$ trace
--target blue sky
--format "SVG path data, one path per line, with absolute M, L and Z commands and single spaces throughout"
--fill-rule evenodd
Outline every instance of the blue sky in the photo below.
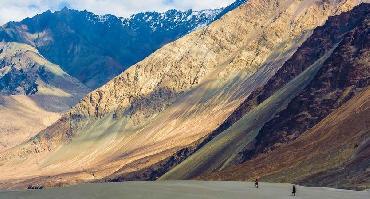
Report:
M 124 17 L 130 16 L 131 14 L 143 11 L 163 11 L 174 8 L 182 10 L 191 9 L 198 10 L 210 8 L 216 8 L 223 7 L 233 2 L 235 0 L 0 0 L 0 24 L 3 24 L 9 21 L 17 21 L 27 17 L 33 16 L 46 10 L 58 10 L 66 6 L 70 8 L 81 10 L 88 10 L 100 15 L 107 14 L 111 14 Z

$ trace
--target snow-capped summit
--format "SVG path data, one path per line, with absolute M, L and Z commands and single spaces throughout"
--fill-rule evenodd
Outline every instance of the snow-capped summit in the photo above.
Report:
M 127 18 L 122 18 L 112 15 L 97 15 L 86 10 L 81 11 L 65 8 L 55 12 L 47 11 L 31 18 L 27 18 L 20 22 L 9 22 L 0 28 L 0 41 L 15 42 L 25 43 L 37 48 L 42 55 L 52 62 L 61 66 L 64 71 L 76 78 L 86 85 L 91 88 L 96 88 L 102 85 L 132 65 L 140 61 L 164 45 L 175 40 L 196 29 L 208 25 L 219 17 L 229 8 L 221 9 L 214 9 L 198 11 L 190 10 L 185 11 L 169 10 L 163 13 L 153 12 L 146 12 L 135 14 Z
M 160 31 L 166 31 L 178 29 L 180 30 L 186 30 L 187 33 L 199 27 L 206 26 L 211 22 L 220 14 L 223 9 L 210 9 L 208 10 L 196 11 L 192 10 L 182 11 L 174 10 L 170 10 L 166 12 L 162 13 L 154 12 L 146 12 L 133 15 L 128 18 L 121 18 L 122 22 L 124 26 L 138 28 L 138 26 L 143 26 L 150 27 L 153 32 Z

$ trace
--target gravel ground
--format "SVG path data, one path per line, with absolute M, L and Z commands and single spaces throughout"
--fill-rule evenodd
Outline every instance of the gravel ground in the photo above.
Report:
M 190 181 L 165 181 L 163 182 L 131 182 L 119 183 L 97 184 L 85 184 L 62 188 L 56 188 L 40 190 L 8 191 L 0 192 L 0 199 L 91 199 L 180 199 L 239 199 L 294 199 L 292 198 L 301 199 L 370 199 L 370 190 L 360 192 L 345 190 L 341 190 L 326 188 L 297 187 L 297 197 L 291 196 L 291 184 L 260 183 L 260 188 L 255 189 L 253 183 L 247 182 L 212 182 Z

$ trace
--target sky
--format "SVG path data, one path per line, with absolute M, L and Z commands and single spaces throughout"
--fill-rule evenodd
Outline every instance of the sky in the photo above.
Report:
M 224 7 L 233 2 L 235 0 L 0 0 L 0 25 L 10 21 L 18 21 L 27 17 L 31 17 L 44 11 L 49 10 L 55 11 L 65 7 L 81 10 L 87 10 L 99 15 L 112 14 L 121 17 L 127 17 L 132 14 L 144 11 L 158 11 L 162 12 L 171 9 L 185 10 L 190 9 L 199 10 L 203 9 Z

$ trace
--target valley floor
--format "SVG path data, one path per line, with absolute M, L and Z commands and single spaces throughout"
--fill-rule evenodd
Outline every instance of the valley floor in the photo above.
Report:
M 0 192 L 0 199 L 36 199 L 40 198 L 47 199 L 62 199 L 66 198 L 71 199 L 96 199 L 100 198 L 109 199 L 134 199 L 138 198 L 165 199 L 169 198 L 185 199 L 189 198 L 194 199 L 200 198 L 221 199 L 240 199 L 288 199 L 292 198 L 301 199 L 317 199 L 321 198 L 340 199 L 361 199 L 370 198 L 370 190 L 358 192 L 354 191 L 333 189 L 329 188 L 297 187 L 297 197 L 291 196 L 291 184 L 260 183 L 260 189 L 254 188 L 253 183 L 247 182 L 213 182 L 191 181 L 164 181 L 162 182 L 130 182 L 120 183 L 98 184 L 86 184 L 62 188 L 57 188 L 42 190 L 16 191 L 10 191 Z

